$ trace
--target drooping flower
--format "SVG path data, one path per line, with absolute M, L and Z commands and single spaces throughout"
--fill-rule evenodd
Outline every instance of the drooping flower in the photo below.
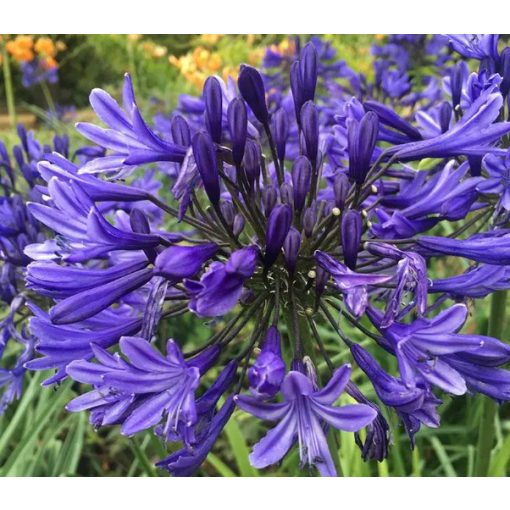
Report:
M 323 389 L 316 389 L 311 379 L 306 375 L 297 371 L 290 371 L 283 382 L 281 390 L 284 401 L 276 404 L 264 403 L 252 397 L 239 395 L 234 398 L 236 405 L 245 411 L 263 420 L 278 421 L 278 425 L 269 431 L 265 437 L 254 447 L 250 457 L 251 464 L 257 468 L 263 468 L 279 462 L 287 453 L 295 442 L 299 443 L 301 462 L 305 464 L 314 465 L 323 476 L 336 476 L 336 471 L 326 438 L 324 429 L 325 423 L 337 429 L 354 432 L 370 424 L 376 416 L 376 411 L 369 406 L 362 404 L 347 405 L 342 407 L 334 407 L 333 404 L 344 390 L 352 371 L 348 364 L 336 370 L 329 382 Z

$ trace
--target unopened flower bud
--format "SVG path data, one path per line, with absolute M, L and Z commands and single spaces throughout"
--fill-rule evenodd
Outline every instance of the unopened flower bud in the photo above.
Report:
M 203 91 L 203 95 L 205 103 L 206 126 L 211 137 L 214 142 L 219 144 L 221 142 L 222 126 L 222 118 L 223 114 L 222 105 L 222 91 L 221 86 L 217 78 L 211 75 L 205 82 Z
M 306 197 L 310 189 L 312 170 L 310 162 L 305 156 L 299 156 L 295 161 L 292 170 L 293 193 L 294 199 L 294 206 L 297 211 L 301 211 L 305 204 Z
M 360 213 L 355 210 L 347 210 L 342 217 L 341 232 L 342 244 L 343 248 L 344 262 L 350 269 L 355 270 L 362 233 L 362 221 Z
M 269 115 L 266 103 L 265 94 L 265 90 L 262 77 L 257 69 L 247 65 L 241 65 L 241 70 L 238 79 L 238 87 L 242 96 L 253 112 L 255 116 L 262 124 L 267 125 L 269 121 Z
M 269 267 L 275 262 L 279 255 L 290 228 L 292 219 L 292 209 L 286 204 L 279 204 L 274 207 L 269 215 L 266 236 L 266 248 L 264 256 L 264 262 L 267 268 Z

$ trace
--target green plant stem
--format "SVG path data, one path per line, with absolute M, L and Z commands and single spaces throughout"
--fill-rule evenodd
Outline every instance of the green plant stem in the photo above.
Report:
M 43 94 L 49 110 L 56 120 L 56 107 L 50 90 L 46 81 L 45 82 L 44 80 L 40 82 L 41 89 Z
M 479 425 L 479 431 L 475 470 L 475 476 L 482 477 L 487 476 L 489 468 L 491 453 L 494 441 L 495 429 L 495 419 L 497 411 L 497 403 L 488 397 L 483 396 Z M 507 295 L 507 291 L 497 291 L 492 295 L 488 331 L 488 335 L 493 337 L 500 338 L 503 332 L 504 324 Z
M 13 88 L 9 55 L 4 44 L 2 48 L 3 66 L 3 71 L 5 87 L 6 100 L 7 106 L 11 127 L 15 127 L 16 123 L 16 115 L 15 100 Z

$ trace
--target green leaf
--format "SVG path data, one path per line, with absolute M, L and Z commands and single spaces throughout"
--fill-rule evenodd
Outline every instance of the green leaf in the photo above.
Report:
M 442 160 L 442 158 L 425 158 L 421 160 L 420 161 L 417 168 L 418 171 L 426 171 L 434 169 Z
M 249 453 L 249 450 L 236 420 L 236 414 L 234 414 L 224 429 L 229 443 L 237 464 L 241 476 L 246 477 L 254 477 L 259 476 L 258 471 L 250 465 L 248 457 Z
M 435 437 L 431 437 L 429 440 L 440 462 L 442 468 L 446 476 L 451 477 L 456 477 L 457 474 L 445 449 L 442 443 Z
M 236 477 L 237 475 L 218 457 L 212 453 L 209 453 L 206 460 L 208 462 L 215 468 L 222 477 Z
M 60 388 L 52 395 L 53 398 L 49 400 L 40 413 L 34 420 L 31 427 L 18 444 L 7 460 L 1 471 L 1 476 L 12 476 L 15 472 L 18 465 L 30 459 L 31 450 L 39 439 L 39 435 L 49 421 L 56 412 L 60 411 L 64 403 L 69 397 L 69 391 L 73 381 L 69 380 L 62 384 Z

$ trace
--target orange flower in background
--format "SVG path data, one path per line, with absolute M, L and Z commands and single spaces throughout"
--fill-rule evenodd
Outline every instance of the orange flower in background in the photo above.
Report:
M 261 47 L 260 48 L 256 48 L 251 51 L 250 52 L 248 56 L 248 63 L 253 66 L 257 66 L 261 61 L 263 57 L 265 52 L 265 48 Z
M 223 34 L 202 34 L 201 39 L 204 42 L 208 44 L 213 45 L 217 44 L 219 40 L 223 37 Z
M 217 53 L 211 51 L 201 46 L 197 46 L 192 52 L 178 58 L 173 55 L 169 55 L 169 62 L 179 69 L 184 78 L 198 88 L 202 88 L 207 77 L 211 74 L 219 73 L 222 69 L 223 62 L 221 56 Z M 233 75 L 234 70 L 232 69 L 227 71 L 227 75 Z
M 46 37 L 40 37 L 36 42 L 34 46 L 35 51 L 42 56 L 53 58 L 56 57 L 57 49 L 54 43 L 50 38 Z
M 52 57 L 45 57 L 41 59 L 41 64 L 45 70 L 47 70 L 54 69 L 58 67 L 58 64 L 56 60 Z
M 15 39 L 8 41 L 6 45 L 6 48 L 10 55 L 18 62 L 28 62 L 34 59 L 34 54 L 33 49 L 34 45 L 33 38 L 27 35 L 18 35 Z
M 295 41 L 291 39 L 283 39 L 280 43 L 271 45 L 270 48 L 273 52 L 280 54 L 282 56 L 291 56 L 295 54 L 296 50 Z

